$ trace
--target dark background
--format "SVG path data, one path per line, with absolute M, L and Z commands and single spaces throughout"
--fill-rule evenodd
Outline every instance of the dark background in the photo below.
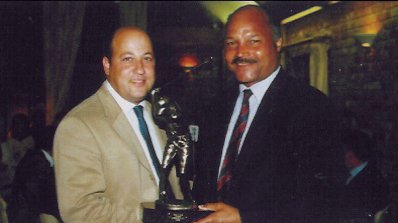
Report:
M 2 107 L 12 103 L 30 104 L 32 107 L 39 103 L 44 103 L 45 97 L 43 70 L 42 6 L 40 1 L 7 1 L 0 3 L 1 50 L 2 64 L 0 79 L 1 86 L 0 97 Z M 119 11 L 117 2 L 111 1 L 106 2 L 98 1 L 91 1 L 87 3 L 80 46 L 75 67 L 69 103 L 69 107 L 75 105 L 95 91 L 104 79 L 102 72 L 101 61 L 102 57 L 100 49 L 106 36 L 119 26 Z M 150 34 L 154 34 L 165 27 L 176 27 L 180 28 L 189 27 L 211 27 L 218 23 L 199 2 L 191 1 L 150 1 L 148 7 L 148 20 L 147 29 Z M 181 72 L 177 65 L 176 54 L 180 53 L 181 49 L 177 47 L 173 47 L 173 43 L 167 44 L 158 44 L 154 41 L 157 63 L 158 76 L 159 82 L 166 82 L 175 77 L 175 73 Z M 257 2 L 268 9 L 276 22 L 313 5 L 323 5 L 328 3 L 323 1 L 303 2 L 262 1 Z

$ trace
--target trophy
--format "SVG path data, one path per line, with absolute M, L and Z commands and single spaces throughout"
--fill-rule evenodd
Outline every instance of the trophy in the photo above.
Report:
M 197 220 L 209 214 L 209 211 L 199 211 L 196 203 L 192 197 L 189 181 L 188 170 L 188 161 L 192 154 L 193 143 L 187 127 L 184 122 L 180 108 L 176 102 L 172 102 L 169 98 L 158 95 L 160 88 L 157 88 L 151 91 L 152 115 L 156 124 L 162 129 L 165 130 L 168 138 L 161 165 L 161 169 L 159 175 L 159 198 L 156 202 L 143 203 L 143 223 L 177 223 L 175 222 L 188 223 Z M 180 200 L 176 199 L 167 192 L 168 182 L 168 177 L 171 167 L 176 163 L 176 170 L 179 177 L 179 183 L 184 199 Z

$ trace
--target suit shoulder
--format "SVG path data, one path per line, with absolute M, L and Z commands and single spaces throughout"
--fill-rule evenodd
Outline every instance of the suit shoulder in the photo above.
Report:
M 73 118 L 71 117 L 77 118 L 82 120 L 97 119 L 99 115 L 103 115 L 104 113 L 104 109 L 102 103 L 101 103 L 97 92 L 86 99 L 76 106 L 66 115 L 64 119 Z
M 302 81 L 300 81 L 294 77 L 288 76 L 287 79 L 288 86 L 297 93 L 305 94 L 314 96 L 315 97 L 319 97 L 326 98 L 327 96 L 322 92 L 316 88 L 312 86 L 307 83 L 305 83 Z
M 382 173 L 379 168 L 377 168 L 376 164 L 372 163 L 369 163 L 364 169 L 362 172 L 367 175 L 370 175 L 377 178 L 384 178 L 382 174 Z
M 319 90 L 314 87 L 300 81 L 292 77 L 288 77 L 287 85 L 286 90 L 289 97 L 293 98 L 295 102 L 296 102 L 302 106 L 305 105 L 317 106 L 322 107 L 328 107 L 333 108 L 332 103 L 329 97 Z

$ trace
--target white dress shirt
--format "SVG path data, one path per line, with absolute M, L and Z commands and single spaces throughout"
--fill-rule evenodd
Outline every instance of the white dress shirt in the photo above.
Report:
M 155 130 L 157 128 L 155 124 L 151 114 L 148 108 L 150 103 L 146 101 L 142 101 L 138 104 L 135 104 L 128 101 L 119 95 L 113 88 L 107 80 L 103 83 L 116 101 L 126 116 L 128 120 L 130 125 L 133 129 L 138 138 L 141 145 L 144 150 L 145 155 L 156 179 L 157 183 L 159 183 L 159 178 L 158 180 L 157 172 L 154 166 L 145 140 L 140 131 L 138 120 L 136 115 L 133 109 L 135 106 L 139 105 L 143 106 L 143 112 L 144 118 L 148 127 L 148 129 L 155 152 L 158 158 L 160 163 L 162 162 L 163 150 L 160 145 L 160 136 L 156 134 L 159 132 Z
M 240 84 L 239 89 L 240 87 L 240 93 L 235 104 L 234 110 L 230 120 L 224 143 L 221 159 L 223 162 L 231 137 L 233 131 L 241 109 L 243 97 L 243 91 L 247 89 L 251 90 L 253 94 L 249 100 L 249 114 L 248 119 L 245 130 L 244 130 L 241 141 L 239 146 L 238 153 L 239 154 L 244 141 L 255 115 L 264 95 L 280 70 L 279 66 L 272 74 L 263 80 L 255 84 L 248 88 L 244 84 Z M 220 162 L 219 171 L 219 175 L 222 168 L 222 162 Z

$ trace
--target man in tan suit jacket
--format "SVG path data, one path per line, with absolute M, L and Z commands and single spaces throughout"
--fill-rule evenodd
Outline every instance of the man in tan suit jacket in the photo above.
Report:
M 77 223 L 101 222 L 108 223 L 132 223 L 141 222 L 142 216 L 141 202 L 155 201 L 158 197 L 158 179 L 146 144 L 139 130 L 137 118 L 133 110 L 133 106 L 140 105 L 144 107 L 144 116 L 159 160 L 161 160 L 166 140 L 165 132 L 159 129 L 154 123 L 151 116 L 151 104 L 143 99 L 153 86 L 155 79 L 155 61 L 151 42 L 146 32 L 134 27 L 124 27 L 116 31 L 109 46 L 110 53 L 104 57 L 102 62 L 107 79 L 97 92 L 72 110 L 61 122 L 55 136 L 54 152 L 57 192 L 60 211 L 63 221 Z M 177 185 L 177 178 L 173 170 L 169 178 L 173 191 L 177 198 L 181 198 L 181 193 Z

